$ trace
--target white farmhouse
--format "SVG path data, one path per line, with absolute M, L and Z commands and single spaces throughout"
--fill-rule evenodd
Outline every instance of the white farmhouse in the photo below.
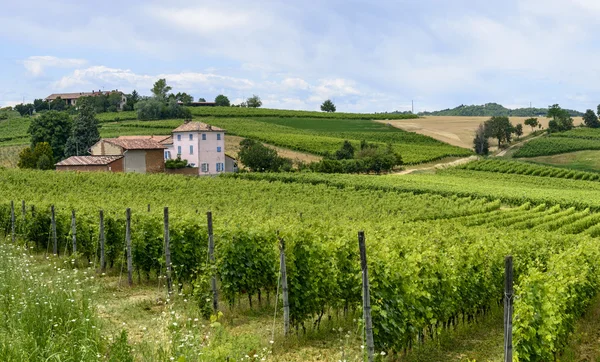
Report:
M 225 130 L 200 122 L 196 122 L 186 121 L 185 123 L 172 131 L 172 138 L 161 142 L 166 148 L 164 154 L 165 160 L 178 158 L 178 156 L 183 160 L 187 160 L 189 165 L 198 169 L 198 175 L 216 175 L 231 170 L 226 170 L 226 164 L 231 162 L 225 154 Z

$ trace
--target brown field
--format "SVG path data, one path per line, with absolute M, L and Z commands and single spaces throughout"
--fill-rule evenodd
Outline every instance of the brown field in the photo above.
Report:
M 471 148 L 475 131 L 480 124 L 486 121 L 490 117 L 472 117 L 450 116 L 430 116 L 417 119 L 395 120 L 383 120 L 378 122 L 387 123 L 404 130 L 419 133 L 459 147 L 467 148 Z M 515 125 L 524 122 L 528 117 L 510 117 L 510 121 Z M 543 128 L 547 128 L 549 119 L 541 117 L 537 120 L 542 124 Z M 531 134 L 531 127 L 523 125 L 524 135 Z M 581 117 L 574 117 L 574 125 L 579 125 L 582 121 Z

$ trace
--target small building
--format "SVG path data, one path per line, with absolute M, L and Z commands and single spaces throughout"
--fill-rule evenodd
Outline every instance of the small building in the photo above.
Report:
M 55 165 L 57 171 L 69 171 L 92 172 L 96 171 L 115 172 L 123 172 L 124 170 L 123 155 L 116 155 L 114 156 L 72 156 L 60 162 Z
M 225 157 L 225 172 L 231 173 L 234 172 L 238 172 L 238 164 L 237 160 L 229 155 L 226 154 Z
M 64 93 L 60 93 L 52 94 L 44 99 L 45 101 L 50 102 L 58 98 L 61 98 L 61 100 L 64 100 L 67 106 L 75 106 L 79 98 L 86 97 L 104 95 L 108 96 L 112 93 L 119 93 L 121 96 L 121 101 L 119 105 L 119 108 L 121 111 L 127 102 L 127 98 L 122 91 L 117 90 L 107 91 L 101 91 L 101 90 L 89 92 Z
M 161 144 L 166 147 L 164 154 L 164 160 L 173 159 L 179 157 L 183 160 L 187 160 L 190 167 L 198 167 L 198 175 L 215 175 L 226 172 L 225 141 L 225 130 L 200 122 L 195 122 L 187 121 L 172 131 L 172 138 L 161 141 Z
M 166 147 L 155 139 L 149 138 L 110 138 L 106 139 L 102 139 L 90 148 L 90 153 L 94 156 L 123 156 L 123 172 L 150 173 L 159 173 L 165 171 L 164 158 L 164 151 Z

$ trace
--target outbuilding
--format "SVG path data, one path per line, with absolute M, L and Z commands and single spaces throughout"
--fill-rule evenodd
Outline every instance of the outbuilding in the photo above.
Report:
M 124 172 L 149 173 L 159 173 L 165 171 L 164 158 L 164 151 L 166 147 L 153 138 L 109 138 L 103 139 L 91 147 L 90 153 L 95 156 L 123 156 L 123 164 Z
M 96 171 L 113 172 L 124 172 L 123 161 L 123 155 L 116 155 L 114 156 L 72 156 L 60 162 L 55 165 L 57 171 L 69 171 L 92 172 Z

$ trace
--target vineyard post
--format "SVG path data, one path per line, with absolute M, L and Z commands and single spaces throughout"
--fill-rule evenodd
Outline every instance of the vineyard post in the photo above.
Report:
M 164 207 L 164 233 L 165 251 L 166 273 L 167 284 L 168 294 L 170 296 L 172 292 L 171 268 L 171 257 L 170 246 L 169 223 L 169 214 L 168 207 Z
M 53 254 L 57 256 L 58 256 L 57 234 L 56 225 L 55 209 L 54 205 L 51 205 L 51 224 L 53 243 Z
M 77 250 L 76 243 L 76 221 L 75 210 L 72 210 L 72 220 L 71 224 L 72 234 L 72 238 L 73 254 L 75 254 Z
M 35 216 L 35 206 L 33 205 L 31 205 L 31 215 L 33 219 Z
M 365 325 L 366 343 L 368 359 L 369 362 L 373 362 L 374 356 L 374 349 L 373 330 L 371 316 L 370 291 L 369 288 L 368 272 L 366 251 L 364 231 L 359 231 L 358 234 L 359 249 L 360 253 L 362 275 L 363 295 L 363 317 Z
M 150 212 L 151 210 L 151 206 L 149 203 L 147 206 L 147 211 Z
M 281 277 L 283 300 L 284 326 L 284 334 L 286 337 L 289 333 L 290 321 L 290 314 L 288 292 L 287 273 L 286 269 L 285 252 L 285 242 L 283 238 L 279 237 L 280 247 L 280 261 Z
M 100 220 L 99 232 L 100 254 L 100 264 L 101 272 L 105 272 L 105 240 L 104 221 L 104 217 L 103 210 L 100 210 L 99 214 Z
M 218 307 L 218 299 L 216 281 L 216 277 L 214 269 L 215 258 L 214 257 L 214 238 L 213 229 L 212 212 L 208 210 L 207 214 L 208 234 L 208 248 L 209 258 L 211 270 L 211 286 L 213 297 L 213 309 L 216 314 Z
M 22 200 L 22 213 L 23 221 L 25 224 L 26 218 L 26 207 L 25 200 Z
M 14 201 L 11 201 L 11 236 L 13 244 L 16 240 L 15 227 L 16 222 L 15 218 Z
M 133 270 L 132 263 L 131 240 L 131 209 L 127 207 L 126 212 L 126 246 L 127 260 L 128 282 L 131 287 L 133 284 L 132 272 Z
M 512 256 L 505 256 L 505 273 L 504 308 L 504 362 L 512 362 L 512 331 L 513 297 L 513 260 Z

